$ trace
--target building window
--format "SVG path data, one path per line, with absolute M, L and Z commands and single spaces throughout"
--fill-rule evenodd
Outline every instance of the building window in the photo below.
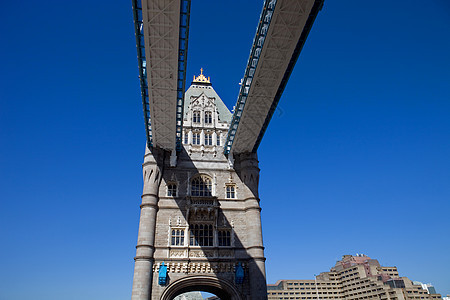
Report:
M 176 197 L 177 195 L 177 185 L 172 183 L 173 184 L 168 184 L 167 187 L 167 196 Z
M 212 143 L 212 134 L 205 134 L 205 145 L 210 145 L 211 147 Z
M 227 185 L 226 188 L 226 198 L 230 199 L 234 199 L 235 197 L 235 186 L 233 185 Z
M 191 185 L 191 196 L 211 196 L 212 186 L 211 179 L 205 176 L 200 176 L 202 177 L 197 177 L 192 180 Z
M 188 144 L 188 132 L 185 132 L 184 135 L 184 144 Z
M 196 145 L 200 145 L 200 133 L 193 133 L 193 144 Z
M 219 246 L 231 246 L 231 231 L 229 230 L 218 230 L 218 240 Z
M 193 123 L 200 123 L 200 112 L 198 111 L 194 111 L 193 114 Z
M 171 234 L 171 245 L 174 246 L 183 246 L 184 244 L 184 229 L 172 229 Z
M 212 113 L 210 112 L 205 112 L 205 124 L 212 124 Z
M 217 134 L 217 138 L 216 145 L 219 146 L 221 145 L 220 140 L 220 136 L 221 135 Z
M 213 227 L 212 225 L 202 224 L 192 224 L 194 225 L 190 225 L 190 245 L 193 246 L 213 246 Z

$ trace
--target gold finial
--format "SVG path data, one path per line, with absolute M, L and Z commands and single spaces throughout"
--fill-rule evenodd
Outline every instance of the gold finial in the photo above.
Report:
M 196 78 L 194 74 L 193 82 L 202 83 L 210 83 L 210 77 L 206 78 L 203 74 L 203 68 L 199 69 L 201 70 L 201 74 L 198 76 Z

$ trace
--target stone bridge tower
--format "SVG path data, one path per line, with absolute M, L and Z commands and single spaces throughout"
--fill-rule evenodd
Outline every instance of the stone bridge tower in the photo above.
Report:
M 132 300 L 169 300 L 181 293 L 196 290 L 208 291 L 217 295 L 222 299 L 256 300 L 267 299 L 265 272 L 265 261 L 261 225 L 258 191 L 259 172 L 257 156 L 253 153 L 243 154 L 234 158 L 234 162 L 230 162 L 223 154 L 223 147 L 232 115 L 212 87 L 209 78 L 204 77 L 203 72 L 193 81 L 185 96 L 183 131 L 183 146 L 176 163 L 171 162 L 170 154 L 158 149 L 146 150 L 143 166 L 144 188 L 143 190 L 133 285 Z

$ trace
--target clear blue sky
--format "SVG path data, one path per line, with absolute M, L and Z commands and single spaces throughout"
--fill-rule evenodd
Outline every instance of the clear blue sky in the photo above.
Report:
M 327 0 L 316 21 L 259 150 L 261 173 L 260 190 L 268 283 L 281 279 L 312 279 L 314 274 L 328 270 L 344 254 L 364 253 L 386 265 L 398 266 L 401 275 L 435 285 L 438 292 L 450 295 L 450 4 L 447 0 L 411 1 L 387 1 Z M 36 299 L 41 300 L 130 299 L 142 186 L 141 169 L 145 138 L 141 107 L 131 1 L 25 1 L 0 3 L 0 21 L 2 32 L 0 94 L 0 300 Z M 193 1 L 188 61 L 188 80 L 202 68 L 229 109 L 234 105 L 263 1 Z

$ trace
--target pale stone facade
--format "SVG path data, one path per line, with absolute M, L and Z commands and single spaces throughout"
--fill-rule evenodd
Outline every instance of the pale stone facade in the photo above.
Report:
M 262 238 L 258 190 L 259 172 L 257 156 L 253 153 L 237 155 L 232 163 L 223 155 L 223 146 L 231 118 L 231 114 L 216 93 L 207 79 L 202 74 L 194 80 L 185 95 L 185 117 L 183 123 L 183 149 L 178 155 L 176 166 L 170 162 L 170 153 L 158 149 L 146 150 L 143 166 L 144 184 L 133 284 L 132 300 L 171 299 L 182 292 L 200 290 L 214 293 L 222 299 L 267 299 L 265 275 L 265 262 Z M 158 273 L 163 262 L 167 269 L 167 283 L 159 284 Z M 236 272 L 242 266 L 244 276 L 241 284 Z
M 373 259 L 364 255 L 344 255 L 342 260 L 337 262 L 335 266 L 328 272 L 324 272 L 317 276 L 315 280 L 281 280 L 274 284 L 268 284 L 268 300 L 290 299 L 313 300 L 420 300 L 436 300 L 441 299 L 441 295 L 437 294 L 431 294 L 420 285 L 414 285 L 413 282 L 406 277 L 400 277 L 396 267 L 382 267 L 377 260 Z
M 184 293 L 175 297 L 173 300 L 203 300 L 203 298 L 200 292 L 186 292 L 188 293 Z

